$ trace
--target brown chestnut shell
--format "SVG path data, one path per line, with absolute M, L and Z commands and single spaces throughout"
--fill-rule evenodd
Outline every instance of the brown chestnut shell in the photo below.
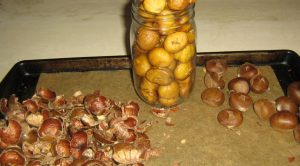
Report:
M 275 101 L 276 103 L 276 107 L 277 111 L 283 111 L 281 110 L 290 111 L 292 113 L 296 114 L 298 111 L 298 107 L 296 102 L 291 98 L 287 96 L 282 96 L 278 97 Z
M 250 90 L 250 86 L 248 81 L 244 78 L 240 77 L 236 77 L 238 78 L 235 78 L 229 81 L 228 84 L 228 89 L 231 91 L 239 92 L 241 93 L 248 94 Z
M 249 80 L 256 75 L 259 74 L 259 71 L 255 65 L 247 62 L 243 64 L 239 67 L 238 72 L 238 77 L 241 77 L 247 79 L 245 80 Z
M 289 84 L 287 92 L 288 96 L 292 98 L 299 106 L 300 104 L 300 81 L 296 81 L 298 82 L 293 82 L 290 84 Z
M 285 110 L 278 112 L 274 114 L 270 117 L 270 124 L 272 128 L 276 130 L 281 132 L 290 131 L 294 129 L 297 126 L 298 122 L 298 117 L 294 114 L 288 111 L 283 111 Z
M 224 103 L 225 99 L 225 95 L 224 94 L 220 89 L 216 88 L 208 88 L 204 90 L 201 95 L 201 98 L 203 102 L 210 106 L 216 107 L 220 106 Z
M 256 114 L 260 119 L 265 120 L 269 120 L 272 115 L 277 112 L 276 109 L 275 105 L 275 101 L 273 101 L 266 99 L 260 99 L 255 102 L 254 103 L 254 110 Z
M 269 91 L 269 83 L 268 79 L 265 76 L 261 75 L 255 75 L 257 76 L 253 76 L 250 81 L 250 87 L 252 92 L 259 94 L 266 92 L 268 89 Z
M 238 109 L 240 111 L 244 112 L 250 109 L 253 105 L 253 101 L 251 97 L 247 94 L 240 93 L 236 92 L 231 92 L 233 93 L 230 93 L 229 101 L 229 105 L 233 108 Z
M 243 121 L 243 115 L 239 110 L 230 108 L 229 109 L 225 109 L 219 112 L 217 118 L 218 122 L 222 125 L 227 128 L 233 128 L 237 127 L 241 125 Z

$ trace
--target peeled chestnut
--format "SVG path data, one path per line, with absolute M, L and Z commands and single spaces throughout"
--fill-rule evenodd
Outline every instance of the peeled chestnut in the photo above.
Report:
M 219 112 L 217 118 L 218 122 L 225 127 L 230 129 L 233 128 L 237 127 L 241 125 L 243 121 L 243 117 L 242 113 L 238 110 L 237 109 L 229 108 L 230 109 L 225 109 Z
M 168 7 L 173 10 L 182 10 L 186 8 L 189 4 L 189 0 L 167 0 Z
M 294 129 L 293 131 L 294 137 L 297 142 L 300 142 L 300 124 L 298 124 Z
M 287 92 L 288 96 L 294 100 L 295 100 L 295 101 L 299 106 L 300 104 L 300 81 L 296 81 L 298 82 L 293 82 L 290 84 L 289 84 Z
M 245 63 L 241 65 L 238 70 L 238 77 L 242 77 L 248 80 L 249 80 L 254 76 L 258 74 L 259 72 L 255 65 L 250 63 Z
M 142 27 L 138 30 L 137 35 L 137 43 L 140 48 L 147 51 L 152 49 L 159 43 L 159 39 L 160 37 L 158 33 L 158 32 L 151 30 L 145 27 Z
M 216 107 L 220 106 L 224 103 L 225 99 L 225 95 L 224 94 L 220 89 L 216 88 L 208 88 L 206 89 L 202 92 L 201 97 L 202 101 L 207 104 L 207 105 Z
M 151 68 L 151 65 L 148 60 L 146 55 L 142 54 L 143 55 L 140 55 L 134 59 L 133 66 L 135 71 L 138 76 L 145 76 L 146 72 Z
M 241 93 L 248 94 L 250 90 L 250 86 L 248 82 L 245 78 L 240 77 L 236 77 L 238 78 L 235 78 L 229 81 L 228 84 L 228 89 L 231 91 L 239 92 Z
M 146 74 L 146 76 L 147 80 L 155 84 L 162 85 L 167 85 L 171 83 L 173 81 L 174 77 L 173 72 L 170 71 L 170 70 L 162 68 L 151 68 Z
M 188 38 L 186 33 L 184 32 L 177 32 L 173 33 L 167 36 L 164 42 L 164 48 L 170 53 L 175 53 L 183 49 L 188 43 Z
M 298 107 L 295 101 L 291 98 L 287 96 L 280 96 L 282 97 L 278 97 L 275 101 L 276 103 L 276 107 L 277 111 L 284 111 L 282 110 L 288 111 L 295 114 L 298 112 Z
M 157 13 L 157 14 L 161 12 L 162 12 L 165 7 L 166 3 L 166 0 L 144 0 L 143 3 L 143 5 L 146 11 L 153 13 Z
M 238 109 L 240 111 L 244 112 L 248 110 L 252 107 L 253 102 L 251 97 L 249 95 L 241 93 L 235 92 L 231 92 L 233 93 L 230 93 L 229 101 L 229 105 L 233 108 Z
M 168 85 L 163 86 L 159 86 L 158 91 L 159 97 L 166 98 L 175 98 L 179 96 L 179 86 L 177 82 L 174 81 Z
M 215 73 L 219 75 L 222 75 L 227 69 L 227 64 L 226 60 L 222 59 L 212 59 L 208 61 L 207 60 L 205 67 L 207 72 L 211 73 Z
M 169 54 L 164 48 L 155 48 L 153 49 L 152 49 L 148 55 L 149 61 L 153 66 L 162 67 L 168 67 L 174 60 L 173 55 Z
M 266 99 L 261 99 L 257 100 L 254 104 L 254 110 L 256 114 L 260 119 L 265 120 L 269 120 L 269 119 L 273 114 L 277 112 L 276 109 L 275 105 L 275 101 L 273 101 Z
M 269 82 L 267 78 L 265 76 L 261 75 L 255 75 L 257 76 L 253 76 L 250 80 L 250 83 L 251 91 L 255 93 L 260 94 L 266 92 L 269 88 Z
M 190 76 L 193 71 L 193 66 L 192 62 L 188 62 L 186 63 L 179 63 L 175 69 L 174 70 L 174 75 L 177 80 L 182 80 L 186 79 L 189 75 Z
M 270 117 L 270 124 L 272 128 L 278 131 L 283 132 L 292 130 L 297 126 L 298 122 L 298 117 L 294 114 L 288 111 L 282 110 L 284 111 L 280 111 L 274 114 Z
M 217 88 L 224 89 L 225 85 L 225 82 L 221 76 L 220 76 L 216 73 L 207 73 L 209 72 L 205 73 L 204 79 L 204 83 L 207 88 Z

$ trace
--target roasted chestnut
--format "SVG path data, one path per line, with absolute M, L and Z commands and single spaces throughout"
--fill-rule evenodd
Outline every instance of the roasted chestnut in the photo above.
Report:
M 170 9 L 175 10 L 182 10 L 186 8 L 187 8 L 187 7 L 190 3 L 189 4 L 189 0 L 167 0 L 167 4 Z
M 71 155 L 70 148 L 70 142 L 68 140 L 62 139 L 58 141 L 55 146 L 55 150 L 57 155 L 61 157 L 69 157 Z
M 291 98 L 287 96 L 280 96 L 282 97 L 278 97 L 275 101 L 276 103 L 276 107 L 277 111 L 281 111 L 285 110 L 286 111 L 290 111 L 292 113 L 296 114 L 298 111 L 298 107 L 295 101 Z
M 133 66 L 135 71 L 138 76 L 145 76 L 146 72 L 151 68 L 151 65 L 148 60 L 146 55 L 142 54 L 144 55 L 140 55 L 134 59 Z
M 300 104 L 300 81 L 296 81 L 298 82 L 293 82 L 290 84 L 289 84 L 287 92 L 288 96 L 294 100 L 295 100 L 295 101 L 299 106 Z
M 161 12 L 162 12 L 165 7 L 166 3 L 166 0 L 152 1 L 154 0 L 145 0 L 143 1 L 143 5 L 145 9 L 145 10 L 151 13 L 155 13 L 157 14 Z
M 241 77 L 247 79 L 245 80 L 250 80 L 253 76 L 257 75 L 259 72 L 257 68 L 254 64 L 248 63 L 247 62 L 243 64 L 239 67 L 238 72 L 238 77 Z
M 242 113 L 238 110 L 237 109 L 229 108 L 230 109 L 225 109 L 219 112 L 217 118 L 218 122 L 225 127 L 230 129 L 233 128 L 237 127 L 241 125 L 243 121 L 243 117 Z
M 255 75 L 257 76 L 253 76 L 250 80 L 250 83 L 251 91 L 255 93 L 260 94 L 266 92 L 269 88 L 269 82 L 267 78 L 265 76 L 261 75 Z
M 270 124 L 272 128 L 276 130 L 281 132 L 290 131 L 294 129 L 297 126 L 298 122 L 298 117 L 294 114 L 288 111 L 283 110 L 273 114 L 270 118 Z
M 160 37 L 158 33 L 158 32 L 151 30 L 150 29 L 145 27 L 142 27 L 138 30 L 137 35 L 137 43 L 140 48 L 147 51 L 153 49 L 159 42 Z
M 161 48 L 155 48 L 151 50 L 148 56 L 149 60 L 149 61 L 153 66 L 160 67 L 168 67 L 174 60 L 173 55 L 169 54 L 165 49 Z
M 248 82 L 245 78 L 240 77 L 236 77 L 238 78 L 235 78 L 229 81 L 228 84 L 228 89 L 231 91 L 239 92 L 241 93 L 248 94 L 250 90 L 250 86 Z
M 229 105 L 233 108 L 238 109 L 240 111 L 244 112 L 248 110 L 252 107 L 253 103 L 252 99 L 249 95 L 241 93 L 235 92 L 231 92 L 233 93 L 230 93 L 229 101 Z
M 166 98 L 177 98 L 179 95 L 179 84 L 178 86 L 177 82 L 174 81 L 168 85 L 163 86 L 159 86 L 158 91 L 159 97 Z
M 226 60 L 222 59 L 210 59 L 212 60 L 208 60 L 206 63 L 205 68 L 207 72 L 211 73 L 215 73 L 219 75 L 219 76 L 224 74 L 224 73 L 227 69 L 227 64 Z
M 170 53 L 175 53 L 181 50 L 186 46 L 188 42 L 188 38 L 186 33 L 184 32 L 176 32 L 174 33 L 173 33 L 167 36 L 164 42 L 164 48 Z
M 210 73 L 206 72 L 204 78 L 204 83 L 207 88 L 217 88 L 224 89 L 225 85 L 225 81 L 223 80 L 222 76 L 220 76 L 216 73 Z
M 275 101 L 273 101 L 266 99 L 260 99 L 255 102 L 254 103 L 254 110 L 256 114 L 260 119 L 265 120 L 269 120 L 269 119 L 273 114 L 277 112 L 276 109 L 275 105 Z
M 300 142 L 300 124 L 298 124 L 294 129 L 293 131 L 294 137 L 297 142 Z
M 106 110 L 108 106 L 108 102 L 106 98 L 107 97 L 102 96 L 99 91 L 97 91 L 92 94 L 86 96 L 84 100 L 85 107 L 93 114 L 96 115 L 98 115 L 102 113 Z
M 216 88 L 208 88 L 206 89 L 202 92 L 201 97 L 202 101 L 207 104 L 207 105 L 216 107 L 220 106 L 224 103 L 225 99 L 225 95 L 224 94 L 220 89 Z

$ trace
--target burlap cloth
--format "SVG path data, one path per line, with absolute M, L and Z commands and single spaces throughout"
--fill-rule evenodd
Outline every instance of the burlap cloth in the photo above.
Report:
M 148 166 L 170 166 L 178 164 L 181 166 L 212 165 L 229 166 L 239 166 L 252 165 L 257 166 L 268 165 L 272 166 L 295 165 L 300 165 L 300 145 L 294 141 L 293 132 L 281 133 L 273 130 L 268 122 L 260 121 L 252 109 L 244 113 L 244 121 L 242 125 L 236 129 L 232 130 L 227 129 L 219 124 L 216 117 L 219 111 L 228 107 L 228 97 L 227 88 L 223 89 L 226 95 L 226 101 L 221 107 L 217 108 L 210 107 L 204 104 L 201 100 L 201 93 L 205 87 L 203 81 L 204 73 L 203 68 L 198 67 L 196 83 L 192 94 L 185 102 L 178 107 L 178 111 L 170 114 L 171 119 L 175 126 L 169 126 L 165 125 L 165 119 L 153 116 L 150 111 L 151 107 L 140 100 L 134 90 L 129 70 L 109 71 L 75 72 L 47 74 L 41 74 L 37 87 L 47 87 L 57 92 L 57 94 L 63 94 L 67 97 L 71 95 L 77 90 L 81 90 L 84 94 L 91 93 L 95 90 L 100 90 L 103 95 L 114 100 L 125 102 L 129 100 L 133 100 L 138 102 L 141 109 L 140 120 L 152 120 L 156 122 L 147 132 L 152 141 L 153 147 L 159 148 L 161 153 L 159 157 L 152 158 L 145 164 Z M 270 80 L 270 91 L 260 95 L 250 93 L 254 101 L 261 98 L 275 99 L 283 94 L 277 79 L 271 68 L 267 66 L 259 67 L 261 71 Z M 224 77 L 226 82 L 236 76 L 236 68 L 230 67 Z

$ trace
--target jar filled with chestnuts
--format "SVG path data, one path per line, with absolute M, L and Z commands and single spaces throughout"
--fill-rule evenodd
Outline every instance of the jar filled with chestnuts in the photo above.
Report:
M 194 12 L 195 0 L 132 0 L 132 19 L 130 39 L 133 71 L 134 86 L 137 93 L 145 102 L 155 107 L 162 108 L 169 108 L 177 105 L 184 101 L 190 94 L 193 88 L 195 78 L 196 66 L 195 60 L 196 56 L 196 28 L 194 20 Z

